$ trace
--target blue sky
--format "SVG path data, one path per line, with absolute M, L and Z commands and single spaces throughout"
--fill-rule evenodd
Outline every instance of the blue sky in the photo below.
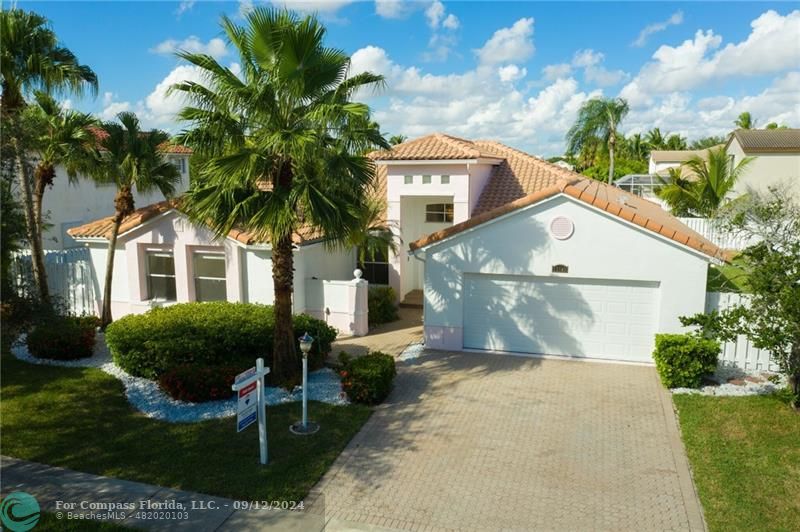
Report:
M 797 127 L 800 121 L 800 13 L 796 3 L 573 3 L 416 1 L 412 2 L 335 0 L 288 4 L 297 10 L 318 12 L 328 26 L 328 43 L 352 54 L 354 70 L 375 70 L 387 76 L 388 88 L 380 95 L 363 95 L 386 132 L 415 136 L 433 131 L 445 131 L 471 138 L 494 138 L 540 155 L 554 155 L 563 150 L 563 137 L 581 103 L 596 95 L 626 97 L 633 108 L 622 129 L 630 133 L 656 127 L 694 137 L 727 132 L 738 112 L 749 110 L 764 124 L 774 120 Z M 101 84 L 98 98 L 70 99 L 67 105 L 109 118 L 121 110 L 136 110 L 148 125 L 178 131 L 173 115 L 182 103 L 164 93 L 169 84 L 196 74 L 172 55 L 172 49 L 192 47 L 210 52 L 226 65 L 236 64 L 236 52 L 220 40 L 219 17 L 224 13 L 237 20 L 254 2 L 19 2 L 19 6 L 45 14 L 64 43 L 97 72 Z

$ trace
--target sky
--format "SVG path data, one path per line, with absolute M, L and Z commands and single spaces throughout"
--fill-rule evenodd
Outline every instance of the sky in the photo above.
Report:
M 437 131 L 473 139 L 494 139 L 543 157 L 562 154 L 565 135 L 583 102 L 597 96 L 625 98 L 632 109 L 620 128 L 627 135 L 657 127 L 692 139 L 728 133 L 740 111 L 750 111 L 762 126 L 772 121 L 800 128 L 800 10 L 797 3 L 778 2 L 684 3 L 660 2 L 512 2 L 420 0 L 408 2 L 335 0 L 307 2 L 250 0 L 219 2 L 186 0 L 181 2 L 17 2 L 18 6 L 46 16 L 62 42 L 97 73 L 101 87 L 96 98 L 65 97 L 62 105 L 112 119 L 119 111 L 134 110 L 146 125 L 177 133 L 183 126 L 174 117 L 183 104 L 179 95 L 167 95 L 168 86 L 183 79 L 200 80 L 196 68 L 182 62 L 173 53 L 181 49 L 206 52 L 234 70 L 238 67 L 236 50 L 226 42 L 218 22 L 223 14 L 241 23 L 246 12 L 259 4 L 286 6 L 304 13 L 316 13 L 327 27 L 326 45 L 344 50 L 352 57 L 351 72 L 371 71 L 385 75 L 387 85 L 381 92 L 358 95 L 370 106 L 384 133 L 414 137 Z

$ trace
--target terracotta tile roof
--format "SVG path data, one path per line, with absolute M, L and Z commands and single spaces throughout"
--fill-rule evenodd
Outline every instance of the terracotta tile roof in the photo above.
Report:
M 738 141 L 745 153 L 800 153 L 800 129 L 793 129 L 785 128 L 783 129 L 753 129 L 747 130 L 739 129 L 733 132 L 728 144 L 729 146 L 734 138 Z
M 441 133 L 434 133 L 399 144 L 388 150 L 372 152 L 370 157 L 377 161 L 402 160 L 457 160 L 487 158 L 495 159 L 500 157 L 499 155 L 473 141 Z
M 165 153 L 176 154 L 184 154 L 189 155 L 194 152 L 189 147 L 169 142 L 165 142 L 158 146 L 160 150 Z M 97 127 L 91 127 L 90 130 L 99 141 L 107 137 L 108 135 L 105 131 Z
M 725 260 L 729 259 L 728 254 L 711 242 L 685 225 L 673 216 L 656 205 L 637 196 L 629 194 L 616 187 L 592 179 L 579 177 L 560 181 L 516 200 L 469 219 L 461 223 L 429 235 L 409 244 L 411 250 L 419 249 L 506 214 L 562 193 L 605 211 L 712 257 Z
M 125 233 L 142 225 L 153 218 L 172 210 L 179 210 L 177 200 L 168 200 L 146 206 L 136 210 L 124 219 L 121 225 L 119 234 Z M 67 233 L 74 238 L 89 238 L 110 239 L 113 228 L 113 215 L 68 229 Z M 253 233 L 238 229 L 232 229 L 227 236 L 246 245 L 268 243 L 268 239 L 260 238 Z M 294 243 L 298 245 L 318 240 L 321 235 L 309 226 L 305 225 L 300 227 L 292 239 Z

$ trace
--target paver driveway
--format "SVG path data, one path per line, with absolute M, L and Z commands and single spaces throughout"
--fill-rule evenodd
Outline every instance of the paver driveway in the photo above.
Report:
M 312 511 L 324 511 L 331 525 L 345 521 L 399 529 L 537 530 L 702 530 L 704 525 L 667 393 L 661 388 L 653 367 L 580 362 L 484 354 L 431 352 L 418 359 L 400 364 L 395 388 L 388 402 L 380 407 L 309 496 Z

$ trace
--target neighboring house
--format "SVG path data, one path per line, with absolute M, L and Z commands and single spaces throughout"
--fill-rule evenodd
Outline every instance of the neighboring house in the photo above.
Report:
M 800 202 L 800 129 L 744 130 L 739 129 L 733 132 L 726 146 L 727 151 L 734 165 L 739 163 L 744 157 L 753 157 L 753 160 L 734 190 L 738 195 L 751 190 L 764 192 L 770 187 L 784 188 L 793 194 Z
M 719 249 L 656 205 L 494 141 L 473 141 L 434 133 L 370 155 L 376 163 L 376 194 L 386 202 L 386 217 L 398 240 L 398 250 L 361 266 L 371 284 L 391 284 L 401 299 L 424 298 L 425 344 L 435 349 L 479 349 L 650 361 L 654 333 L 682 331 L 678 317 L 704 311 L 707 263 L 722 256 Z M 114 317 L 177 301 L 220 299 L 273 303 L 269 244 L 237 230 L 219 242 L 205 228 L 194 226 L 168 202 L 137 210 L 123 225 L 117 251 L 113 292 Z M 332 251 L 308 233 L 296 237 L 294 309 L 319 315 L 332 299 L 318 291 L 321 281 L 351 283 L 357 255 L 354 250 Z M 73 238 L 89 246 L 99 295 L 110 229 L 110 218 L 69 230 Z M 342 291 L 337 300 L 352 296 Z
M 707 150 L 651 150 L 648 164 L 648 174 L 657 174 L 661 176 L 668 176 L 668 168 L 675 168 L 680 166 L 687 161 L 695 157 L 706 159 Z M 720 145 L 712 148 L 722 147 Z
M 70 182 L 64 167 L 60 164 L 56 169 L 56 175 L 52 187 L 45 191 L 43 205 L 43 216 L 45 220 L 45 230 L 43 234 L 43 245 L 46 250 L 60 250 L 78 245 L 67 232 L 71 228 L 79 226 L 85 223 L 114 213 L 114 200 L 117 190 L 113 184 L 101 185 L 82 175 Z M 176 187 L 176 195 L 188 190 L 190 177 L 189 166 L 190 149 L 177 145 L 166 145 L 163 149 L 166 157 L 181 171 L 181 181 Z M 157 189 L 143 195 L 134 189 L 134 202 L 137 207 L 143 207 L 166 199 Z

